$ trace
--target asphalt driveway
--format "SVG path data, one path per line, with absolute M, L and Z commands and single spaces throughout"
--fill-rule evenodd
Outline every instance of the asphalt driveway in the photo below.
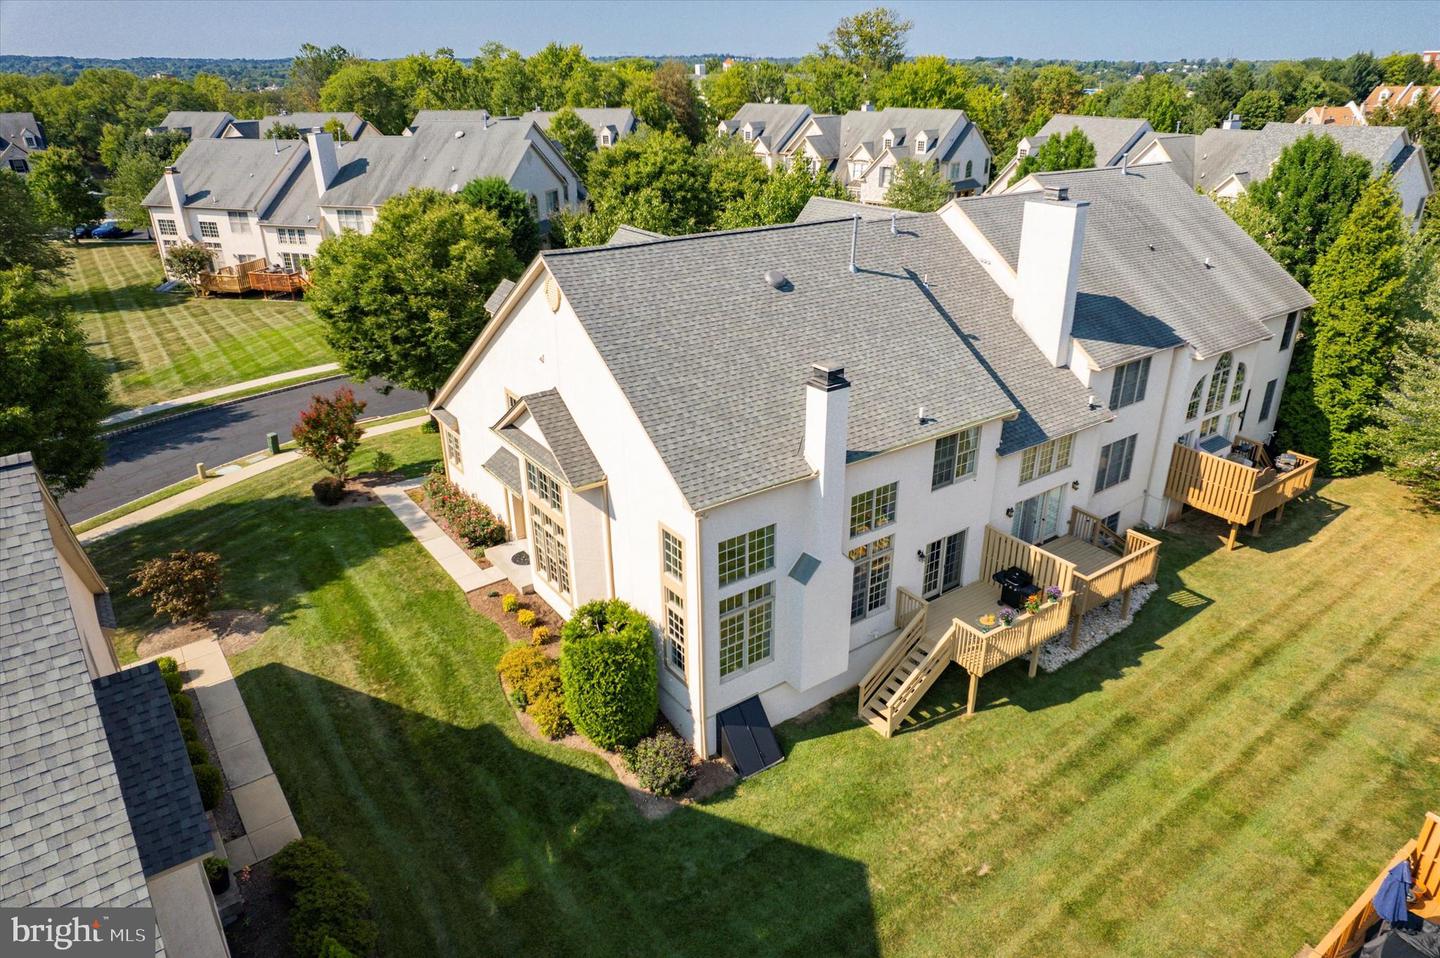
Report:
M 198 411 L 114 435 L 109 439 L 105 466 L 84 488 L 63 497 L 59 504 L 70 523 L 83 521 L 193 475 L 198 461 L 213 466 L 265 449 L 267 432 L 275 432 L 286 442 L 293 426 L 314 393 L 332 391 L 348 381 L 341 376 L 284 391 Z M 384 416 L 425 407 L 425 395 L 396 388 L 387 397 L 379 392 L 384 382 L 373 380 L 354 386 L 357 398 L 367 403 L 364 416 Z

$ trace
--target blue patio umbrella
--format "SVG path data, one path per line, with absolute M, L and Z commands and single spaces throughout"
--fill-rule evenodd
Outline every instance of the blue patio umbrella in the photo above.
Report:
M 1411 887 L 1413 883 L 1412 873 L 1408 860 L 1402 860 L 1387 873 L 1373 900 L 1373 907 L 1380 918 L 1393 924 L 1406 922 L 1409 916 L 1407 904 Z

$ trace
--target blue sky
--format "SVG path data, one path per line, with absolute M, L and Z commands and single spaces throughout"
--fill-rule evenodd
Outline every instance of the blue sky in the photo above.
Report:
M 276 0 L 0 0 L 0 54 L 38 54 L 107 57 L 149 56 L 282 57 L 291 55 L 302 42 L 339 43 L 364 56 L 383 58 L 447 45 L 467 57 L 491 39 L 530 53 L 552 40 L 582 44 L 591 55 L 720 52 L 756 56 L 798 56 L 814 48 L 839 17 L 872 5 L 879 0 L 780 2 L 697 0 L 586 2 L 571 0 L 518 0 L 511 2 Z M 909 52 L 963 57 L 1004 54 L 1037 58 L 1116 59 L 1241 58 L 1268 59 L 1347 55 L 1360 48 L 1382 53 L 1440 47 L 1440 0 L 1395 3 L 1313 0 L 1308 2 L 1101 0 L 1087 2 L 974 0 L 967 2 L 888 1 L 914 23 Z

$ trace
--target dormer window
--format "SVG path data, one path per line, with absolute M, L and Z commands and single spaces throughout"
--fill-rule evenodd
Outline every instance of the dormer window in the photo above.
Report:
M 36 149 L 40 145 L 38 140 L 30 131 L 24 131 L 23 136 L 25 146 L 30 149 Z
M 611 138 L 609 132 L 607 131 L 600 134 L 600 146 L 607 146 L 611 145 Z
M 894 142 L 894 138 L 892 134 L 888 133 L 883 137 L 883 146 L 885 149 L 889 149 L 893 148 Z
M 926 152 L 928 147 L 928 142 L 925 136 L 923 134 L 916 138 L 915 149 L 916 154 L 922 154 Z
M 752 131 L 747 127 L 742 134 L 745 142 L 751 142 L 753 139 L 753 135 Z

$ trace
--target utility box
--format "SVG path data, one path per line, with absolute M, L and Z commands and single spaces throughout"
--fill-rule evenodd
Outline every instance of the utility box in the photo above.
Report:
M 267 434 L 267 447 L 270 455 L 277 455 L 280 451 L 280 442 L 277 433 L 271 432 Z

